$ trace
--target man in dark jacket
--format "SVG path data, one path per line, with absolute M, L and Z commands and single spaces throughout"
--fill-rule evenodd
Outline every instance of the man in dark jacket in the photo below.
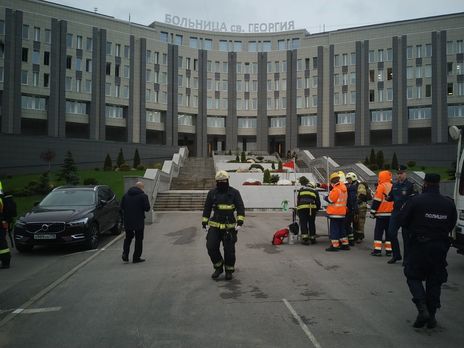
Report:
M 408 200 L 399 213 L 399 224 L 407 229 L 409 235 L 407 239 L 408 247 L 408 256 L 405 260 L 404 271 L 410 291 L 413 297 L 412 301 L 417 305 L 418 315 L 413 326 L 418 329 L 426 324 L 428 328 L 434 328 L 437 324 L 435 317 L 436 310 L 440 307 L 441 284 L 447 282 L 446 258 L 450 245 L 449 234 L 455 226 L 457 218 L 456 206 L 450 198 L 441 195 L 439 191 L 440 176 L 436 174 L 425 174 L 423 193 L 415 196 Z M 422 285 L 425 280 L 425 289 Z
M 133 188 L 132 186 L 123 197 L 121 203 L 121 209 L 123 213 L 123 218 L 126 236 L 124 241 L 122 258 L 125 263 L 129 261 L 130 244 L 135 235 L 135 247 L 133 255 L 133 263 L 143 262 L 146 260 L 141 258 L 142 250 L 142 245 L 144 233 L 144 226 L 145 212 L 150 211 L 150 205 L 148 197 L 143 191 L 144 187 L 143 182 L 137 182 Z
M 302 244 L 308 245 L 309 243 L 314 244 L 316 243 L 316 230 L 315 221 L 318 210 L 320 210 L 321 206 L 320 198 L 318 193 L 315 189 L 315 184 L 309 183 L 298 191 L 297 198 L 297 211 L 299 219 L 301 231 Z
M 216 280 L 224 270 L 226 271 L 225 280 L 231 280 L 236 260 L 235 251 L 235 244 L 237 241 L 237 234 L 244 221 L 245 211 L 244 205 L 239 191 L 229 186 L 229 176 L 227 172 L 223 171 L 218 171 L 215 177 L 217 187 L 209 191 L 205 203 L 202 218 L 202 228 L 205 229 L 209 226 L 207 237 L 207 250 L 215 270 L 211 277 Z M 224 258 L 221 256 L 220 247 L 221 241 L 224 249 Z M 238 216 L 233 215 L 235 210 Z M 213 210 L 213 217 L 210 216 Z

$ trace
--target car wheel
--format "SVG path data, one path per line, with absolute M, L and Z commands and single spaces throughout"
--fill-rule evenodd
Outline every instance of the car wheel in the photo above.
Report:
M 117 235 L 121 234 L 121 233 L 123 229 L 123 225 L 120 216 L 116 224 L 112 227 L 110 231 L 112 235 Z
M 24 245 L 16 244 L 15 246 L 18 252 L 23 253 L 32 251 L 33 247 L 32 245 Z
M 88 238 L 86 243 L 88 249 L 95 249 L 98 247 L 99 239 L 99 233 L 98 226 L 94 223 L 92 223 L 89 228 L 88 234 L 87 237 Z

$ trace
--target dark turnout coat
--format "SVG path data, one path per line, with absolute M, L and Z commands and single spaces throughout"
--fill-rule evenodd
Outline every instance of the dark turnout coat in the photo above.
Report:
M 123 197 L 121 203 L 121 209 L 123 213 L 124 226 L 126 230 L 136 230 L 143 229 L 144 227 L 145 212 L 150 211 L 150 205 L 148 197 L 140 188 L 136 187 L 131 187 L 128 191 Z

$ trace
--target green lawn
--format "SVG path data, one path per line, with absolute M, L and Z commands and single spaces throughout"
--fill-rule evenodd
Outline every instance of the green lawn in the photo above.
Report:
M 145 170 L 127 171 L 123 172 L 117 171 L 113 171 L 79 170 L 78 173 L 82 183 L 85 178 L 93 178 L 97 180 L 99 184 L 104 184 L 110 186 L 118 198 L 122 198 L 124 187 L 124 176 L 143 176 Z M 4 191 L 11 191 L 16 192 L 21 190 L 25 187 L 32 181 L 37 181 L 41 175 L 41 173 L 37 174 L 17 175 L 13 177 L 1 178 Z M 18 212 L 18 216 L 20 216 L 29 210 L 35 202 L 39 201 L 44 197 L 40 195 L 33 195 L 35 196 L 17 197 L 15 195 L 15 200 L 17 204 Z M 56 179 L 56 172 L 52 172 L 50 176 L 50 184 L 54 187 L 64 184 Z

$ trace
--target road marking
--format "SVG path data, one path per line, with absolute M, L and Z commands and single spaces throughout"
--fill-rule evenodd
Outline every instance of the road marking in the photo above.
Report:
M 301 318 L 293 308 L 289 302 L 284 298 L 282 300 L 293 316 L 296 319 L 300 326 L 307 336 L 311 341 L 315 348 L 322 348 L 315 337 L 311 332 L 307 326 L 302 320 Z
M 39 308 L 29 309 L 19 308 L 12 312 L 12 313 L 17 314 L 31 314 L 49 312 L 53 312 L 61 310 L 61 307 L 50 307 L 46 308 Z
M 105 251 L 101 249 L 95 253 L 62 276 L 49 285 L 49 286 L 42 290 L 19 307 L 24 310 L 43 297 L 74 274 L 81 268 L 91 261 L 103 252 Z M 14 318 L 19 314 L 14 311 L 8 315 L 0 321 L 0 328 Z M 124 237 L 124 234 L 121 234 L 104 246 L 107 247 L 115 243 Z

